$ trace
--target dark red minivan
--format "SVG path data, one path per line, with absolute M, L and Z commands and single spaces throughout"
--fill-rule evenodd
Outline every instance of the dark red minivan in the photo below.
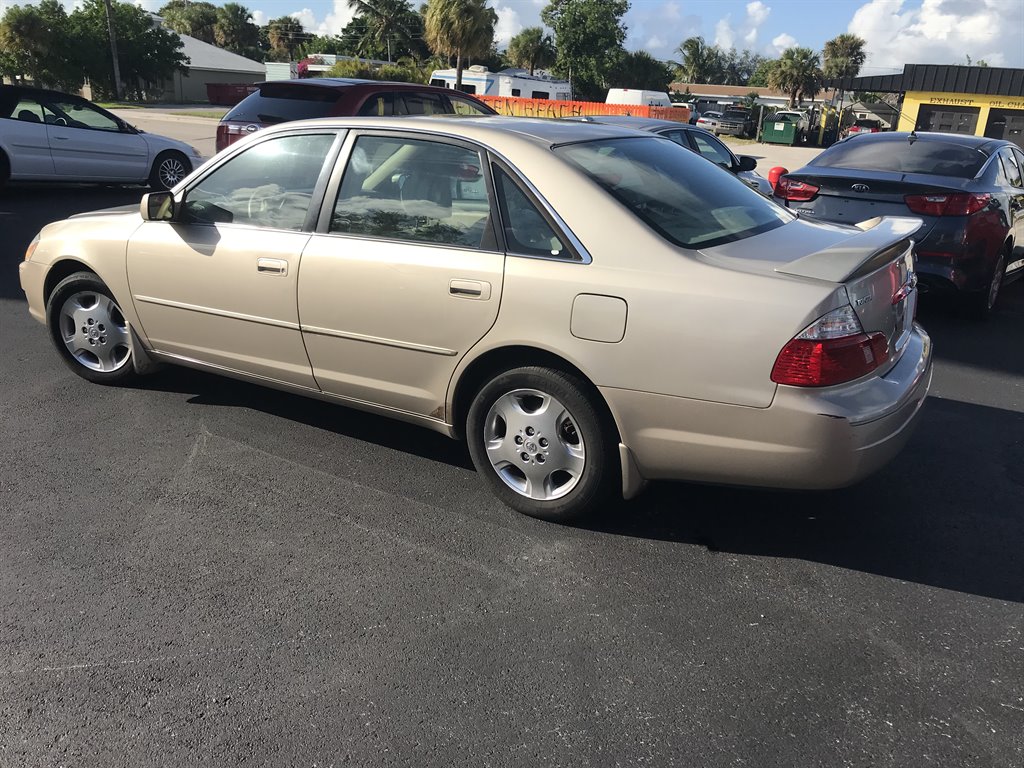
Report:
M 265 82 L 257 84 L 259 88 L 234 107 L 222 119 L 217 129 L 216 150 L 220 151 L 239 139 L 264 127 L 288 121 L 335 116 L 377 116 L 445 114 L 492 115 L 498 113 L 482 102 L 461 92 L 420 84 L 341 78 L 314 78 L 310 79 Z

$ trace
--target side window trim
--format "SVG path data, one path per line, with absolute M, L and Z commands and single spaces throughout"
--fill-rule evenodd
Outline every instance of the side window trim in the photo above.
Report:
M 590 264 L 592 259 L 589 253 L 572 231 L 539 192 L 533 184 L 521 174 L 503 157 L 490 151 L 490 164 L 502 170 L 534 206 L 543 217 L 556 236 L 561 238 L 570 256 L 546 256 L 519 253 L 509 248 L 504 236 L 506 223 L 501 215 L 500 206 L 498 211 L 500 226 L 496 228 L 500 231 L 502 245 L 504 245 L 508 255 L 520 258 L 529 258 L 581 264 Z
M 342 238 L 369 239 L 422 247 L 459 249 L 485 253 L 505 253 L 504 241 L 498 217 L 497 192 L 490 166 L 490 157 L 488 149 L 472 142 L 426 131 L 411 131 L 391 129 L 343 129 L 346 135 L 338 148 L 333 167 L 328 175 L 321 204 L 317 213 L 317 219 L 311 230 L 313 234 Z M 489 217 L 493 248 L 483 245 L 478 247 L 456 244 L 433 243 L 394 238 L 374 237 L 366 235 L 330 231 L 331 221 L 346 171 L 351 160 L 355 145 L 360 137 L 375 137 L 414 141 L 431 141 L 448 144 L 475 152 L 481 156 L 482 164 L 481 172 L 484 176 L 489 202 Z
M 308 135 L 333 135 L 334 138 L 311 194 L 311 200 L 301 230 L 284 229 L 245 223 L 239 223 L 189 222 L 187 226 L 221 226 L 237 228 L 310 234 L 314 231 L 325 192 L 331 177 L 331 173 L 347 134 L 348 129 L 321 128 L 317 129 L 299 129 L 263 137 L 249 145 L 241 152 L 226 152 L 219 162 L 212 163 L 201 176 L 197 178 L 174 198 L 175 208 L 183 206 L 190 193 L 220 168 L 258 146 L 267 142 L 295 136 Z

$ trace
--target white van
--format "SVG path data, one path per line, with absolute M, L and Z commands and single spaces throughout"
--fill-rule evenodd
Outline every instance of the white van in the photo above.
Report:
M 617 88 L 611 88 L 608 93 L 605 103 L 612 104 L 658 106 L 671 107 L 672 103 L 667 93 L 648 90 Z

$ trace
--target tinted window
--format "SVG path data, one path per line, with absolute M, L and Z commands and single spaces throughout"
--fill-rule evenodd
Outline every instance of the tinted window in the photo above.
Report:
M 732 155 L 726 147 L 708 134 L 707 136 L 700 132 L 695 132 L 692 136 L 694 142 L 700 155 L 728 169 L 732 169 L 734 162 Z
M 501 169 L 495 167 L 495 183 L 498 191 L 508 250 L 520 254 L 551 257 L 572 257 L 547 221 L 523 190 Z
M 12 104 L 12 108 L 5 108 L 2 117 L 8 117 L 26 122 L 41 123 L 45 121 L 45 114 L 43 108 L 35 99 L 23 98 Z
M 404 110 L 402 114 L 415 115 L 451 114 L 451 110 L 446 101 L 440 94 L 429 93 L 403 92 L 399 95 L 404 103 Z
M 473 150 L 437 142 L 386 137 L 362 136 L 357 140 L 346 168 L 330 225 L 331 232 L 422 242 L 478 247 L 489 240 L 490 205 L 479 154 Z
M 455 114 L 464 115 L 489 115 L 494 113 L 491 110 L 483 108 L 480 104 L 453 95 L 448 97 L 455 113 Z M 513 89 L 513 96 L 518 95 L 517 89 Z
M 315 86 L 296 86 L 284 84 L 268 84 L 251 94 L 226 114 L 224 120 L 248 121 L 274 124 L 293 120 L 318 118 L 329 116 L 339 94 L 332 89 Z
M 1024 186 L 1022 182 L 1022 174 L 1016 158 L 1010 149 L 1005 149 L 1000 152 L 1000 156 L 1003 161 L 1003 165 L 1009 184 L 1016 187 L 1020 187 Z
M 46 117 L 46 122 L 77 128 L 85 128 L 115 132 L 120 132 L 120 127 L 114 118 L 103 113 L 87 103 L 69 99 L 54 99 L 45 101 L 45 106 L 49 114 Z
M 580 168 L 617 200 L 671 243 L 690 248 L 708 247 L 742 239 L 779 227 L 791 220 L 786 212 L 754 191 L 737 178 L 673 143 L 654 138 L 593 141 L 556 148 L 554 152 Z
M 392 93 L 378 93 L 368 97 L 358 111 L 358 116 L 393 116 L 396 112 L 394 107 L 396 94 Z M 396 114 L 402 114 L 401 105 Z
M 282 137 L 262 142 L 235 157 L 206 177 L 187 193 L 183 220 L 192 223 L 232 223 L 280 229 L 299 230 L 303 226 L 314 189 L 335 136 L 326 134 Z
M 980 151 L 945 141 L 928 141 L 918 140 L 912 143 L 905 139 L 895 140 L 873 141 L 869 136 L 837 144 L 825 151 L 811 162 L 811 166 L 951 176 L 961 178 L 973 178 L 988 158 Z

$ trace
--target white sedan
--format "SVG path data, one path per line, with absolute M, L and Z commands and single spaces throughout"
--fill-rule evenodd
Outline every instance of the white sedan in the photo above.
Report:
M 29 87 L 0 85 L 0 187 L 7 181 L 49 181 L 147 183 L 155 189 L 170 189 L 204 161 L 198 150 L 185 143 L 161 136 L 142 132 L 83 98 L 59 92 Z
M 723 112 L 710 110 L 702 113 L 700 118 L 696 121 L 696 125 L 709 131 L 714 132 L 718 125 L 719 120 L 722 116 Z

